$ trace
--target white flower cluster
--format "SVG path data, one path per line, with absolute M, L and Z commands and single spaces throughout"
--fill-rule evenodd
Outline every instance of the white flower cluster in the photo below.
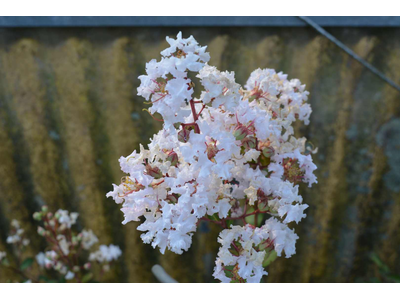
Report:
M 191 98 L 194 89 L 190 87 L 191 80 L 188 77 L 188 71 L 198 72 L 210 58 L 209 54 L 205 52 L 206 47 L 200 47 L 194 38 L 183 39 L 180 32 L 176 40 L 167 38 L 170 47 L 161 52 L 163 59 L 159 62 L 153 59 L 146 65 L 147 75 L 138 76 L 142 83 L 138 89 L 138 95 L 142 96 L 153 104 L 150 110 L 151 114 L 157 112 L 166 117 L 164 120 L 167 126 L 177 122 L 183 122 L 184 118 L 190 115 L 190 109 L 187 108 L 187 103 Z
M 308 93 L 298 79 L 288 80 L 287 76 L 270 69 L 258 69 L 251 74 L 243 90 L 235 81 L 234 72 L 221 72 L 214 67 L 208 65 L 209 55 L 193 38 L 183 39 L 180 32 L 176 39 L 166 38 L 171 47 L 161 52 L 161 61 L 152 60 L 146 66 L 147 75 L 140 76 L 141 84 L 137 92 L 151 104 L 150 113 L 160 113 L 164 122 L 163 129 L 153 137 L 147 149 L 140 145 L 140 152 L 135 151 L 129 156 L 120 158 L 121 169 L 128 175 L 106 195 L 121 204 L 125 219 L 122 223 L 144 220 L 137 229 L 144 232 L 141 237 L 144 242 L 160 248 L 161 254 L 167 249 L 179 254 L 189 249 L 199 220 L 212 220 L 225 228 L 219 240 L 222 245 L 218 255 L 215 277 L 227 282 L 226 267 L 235 265 L 241 278 L 248 281 L 258 281 L 265 272 L 262 268 L 263 252 L 258 246 L 269 241 L 279 255 L 284 251 L 288 258 L 294 253 L 297 236 L 286 224 L 292 222 L 298 222 L 305 217 L 304 211 L 307 207 L 298 192 L 298 184 L 303 181 L 310 186 L 317 181 L 313 172 L 316 168 L 305 146 L 306 138 L 295 138 L 292 124 L 298 119 L 308 125 L 311 108 L 307 101 Z M 256 220 L 260 213 L 270 217 L 262 227 L 257 224 L 229 228 L 228 221 L 238 222 L 253 214 Z M 196 75 L 204 89 L 199 99 L 193 98 L 194 84 L 190 78 Z M 234 258 L 229 250 L 235 241 L 240 244 L 239 251 Z
M 95 260 L 101 263 L 104 262 L 110 262 L 114 260 L 116 260 L 121 256 L 122 252 L 119 247 L 111 244 L 112 245 L 107 246 L 105 245 L 101 245 L 99 246 L 99 250 L 90 254 L 89 258 L 90 262 Z
M 22 244 L 20 245 L 25 246 L 29 245 L 30 241 L 28 238 L 24 238 L 24 229 L 20 228 L 20 225 L 18 221 L 14 219 L 14 220 L 11 221 L 11 225 L 12 229 L 11 230 L 11 235 L 8 236 L 6 240 L 7 243 L 12 244 Z
M 260 282 L 262 276 L 268 274 L 264 270 L 263 265 L 266 249 L 273 248 L 279 257 L 283 250 L 288 258 L 295 253 L 295 243 L 298 237 L 293 231 L 273 217 L 266 221 L 262 227 L 255 227 L 248 224 L 243 227 L 239 226 L 234 226 L 230 229 L 226 229 L 221 232 L 218 241 L 223 245 L 219 250 L 213 276 L 223 282 L 230 282 L 235 275 L 239 275 L 238 280 L 245 280 L 250 283 L 255 283 Z M 227 277 L 225 272 L 231 272 L 230 277 Z
M 70 280 L 74 278 L 75 274 L 78 270 L 71 271 L 66 264 L 64 264 L 60 256 L 53 250 L 49 251 L 44 252 L 46 253 L 41 252 L 36 255 L 36 260 L 38 264 L 41 268 L 52 269 L 56 270 L 58 272 L 63 275 L 66 280 Z
M 62 226 L 69 228 L 76 223 L 76 221 L 79 215 L 80 214 L 76 212 L 72 212 L 70 213 L 66 210 L 59 209 L 56 213 L 56 218 L 57 218 L 59 223 L 63 225 Z
M 97 237 L 93 232 L 91 229 L 89 230 L 83 230 L 81 233 L 81 240 L 82 248 L 86 250 L 88 250 L 95 244 L 99 241 Z
M 76 265 L 81 249 L 90 251 L 94 244 L 100 242 L 92 230 L 83 229 L 80 233 L 77 234 L 71 230 L 71 226 L 76 224 L 79 214 L 75 212 L 68 213 L 68 211 L 59 209 L 54 215 L 50 212 L 47 212 L 47 207 L 43 207 L 42 212 L 38 212 L 33 215 L 36 220 L 43 220 L 45 228 L 39 226 L 38 231 L 39 235 L 44 236 L 52 246 L 52 250 L 39 253 L 36 257 L 37 263 L 43 268 L 56 270 L 63 275 L 66 280 L 70 280 L 77 277 L 84 271 L 88 271 L 91 267 L 90 261 L 95 260 L 100 263 L 107 263 L 102 267 L 106 272 L 109 268 L 108 263 L 118 258 L 122 253 L 119 247 L 114 245 L 99 245 L 100 250 L 90 253 L 85 263 L 80 265 Z

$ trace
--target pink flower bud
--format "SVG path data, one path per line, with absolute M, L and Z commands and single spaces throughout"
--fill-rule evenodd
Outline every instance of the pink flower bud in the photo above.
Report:
M 187 129 L 185 128 L 183 129 L 178 132 L 178 139 L 180 142 L 185 143 L 189 140 L 190 131 Z
M 176 152 L 172 150 L 171 150 L 167 152 L 167 161 L 170 161 L 171 162 L 171 166 L 175 166 L 177 165 L 179 160 L 178 156 Z
M 163 175 L 161 171 L 158 167 L 153 167 L 149 164 L 147 164 L 145 168 L 146 170 L 147 175 L 151 176 L 155 179 L 159 179 L 163 177 Z
M 91 268 L 91 264 L 89 262 L 85 264 L 84 264 L 83 268 L 86 270 L 89 270 Z
M 256 147 L 256 138 L 253 136 L 250 136 L 246 137 L 246 138 L 242 140 L 242 146 L 243 146 L 247 149 L 255 149 Z
M 166 200 L 171 202 L 172 203 L 177 203 L 178 201 L 178 199 L 173 195 L 167 195 Z
M 45 230 L 45 229 L 40 226 L 38 226 L 38 230 L 37 231 L 40 236 L 44 236 L 46 231 Z
M 249 133 L 249 131 L 247 127 L 242 124 L 238 124 L 234 130 L 233 134 L 237 141 L 238 140 L 243 140 Z
M 273 147 L 271 146 L 267 147 L 266 147 L 262 149 L 262 152 L 264 156 L 268 158 L 272 157 L 275 153 L 275 151 Z
M 38 212 L 35 212 L 33 215 L 33 219 L 37 221 L 40 221 L 42 217 L 42 214 Z

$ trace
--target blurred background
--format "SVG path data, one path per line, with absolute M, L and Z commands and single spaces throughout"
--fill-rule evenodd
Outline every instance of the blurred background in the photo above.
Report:
M 289 78 L 298 78 L 307 85 L 313 111 L 309 126 L 296 125 L 298 136 L 305 136 L 320 150 L 313 157 L 318 169 L 316 173 L 319 183 L 312 188 L 302 187 L 305 203 L 309 204 L 306 219 L 294 227 L 300 238 L 297 243 L 297 254 L 289 259 L 279 258 L 267 268 L 266 282 L 365 282 L 388 281 L 385 274 L 400 274 L 400 93 L 368 70 L 318 32 L 296 17 L 190 17 L 0 17 L 0 250 L 12 251 L 6 240 L 12 219 L 17 219 L 32 239 L 26 255 L 36 254 L 45 246 L 36 232 L 37 224 L 31 215 L 46 203 L 53 212 L 59 208 L 80 212 L 78 228 L 91 228 L 103 243 L 111 243 L 121 246 L 123 257 L 104 280 L 114 282 L 157 282 L 150 270 L 155 263 L 162 265 L 171 276 L 182 282 L 214 282 L 211 276 L 218 247 L 217 238 L 220 229 L 204 223 L 200 224 L 190 251 L 180 256 L 169 252 L 163 255 L 148 245 L 142 243 L 134 222 L 122 226 L 123 215 L 112 199 L 104 196 L 123 175 L 119 168 L 118 158 L 129 154 L 141 144 L 147 145 L 150 137 L 162 127 L 141 109 L 147 107 L 135 93 L 140 82 L 137 77 L 145 72 L 145 63 L 152 59 L 160 60 L 160 51 L 167 47 L 165 36 L 175 36 L 181 30 L 185 38 L 192 34 L 201 45 L 207 45 L 211 56 L 210 64 L 222 70 L 235 71 L 237 83 L 244 84 L 252 71 L 257 68 L 271 68 L 289 74 Z M 400 19 L 395 17 L 310 17 L 316 22 L 395 82 L 400 84 Z M 0 282 L 6 282 L 12 275 L 0 268 Z

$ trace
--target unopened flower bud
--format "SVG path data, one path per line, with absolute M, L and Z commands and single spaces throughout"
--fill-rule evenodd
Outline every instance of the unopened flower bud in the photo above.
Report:
M 242 146 L 243 146 L 247 149 L 255 149 L 256 147 L 256 138 L 253 136 L 250 136 L 246 137 L 246 138 L 242 140 Z
M 178 163 L 179 159 L 177 153 L 174 151 L 172 150 L 167 152 L 167 158 L 166 160 L 171 162 L 171 166 L 176 166 Z
M 171 202 L 173 203 L 177 203 L 178 199 L 173 195 L 167 195 L 166 200 Z
M 52 217 L 53 219 L 53 213 L 52 212 L 48 212 L 47 214 L 47 218 L 51 219 Z
M 89 263 L 85 263 L 83 267 L 85 270 L 89 270 L 91 268 L 91 264 L 88 262 Z
M 41 211 L 45 213 L 48 212 L 48 207 L 49 206 L 46 205 L 42 206 L 41 210 L 43 210 Z
M 39 226 L 37 231 L 40 236 L 44 236 L 46 231 L 45 230 L 45 229 L 40 226 Z
M 54 215 L 56 219 L 59 219 L 61 217 L 60 213 L 57 213 Z
M 264 156 L 268 158 L 272 157 L 275 153 L 275 151 L 273 147 L 271 146 L 267 147 L 266 147 L 262 149 L 262 152 Z
M 178 133 L 178 140 L 183 143 L 185 143 L 189 140 L 190 132 L 188 129 L 185 128 L 181 130 Z
M 83 236 L 82 232 L 81 234 L 80 232 L 77 236 L 77 240 L 80 241 L 82 240 Z
M 54 220 L 49 220 L 48 224 L 52 227 L 55 227 L 56 224 Z
M 63 266 L 61 262 L 57 262 L 57 263 L 54 268 L 54 269 L 58 271 L 61 270 L 61 269 Z
M 153 177 L 155 179 L 159 179 L 163 177 L 163 175 L 161 171 L 158 167 L 153 167 L 149 164 L 147 164 L 145 168 L 146 170 L 147 175 L 149 175 Z
M 35 212 L 33 215 L 33 219 L 37 221 L 40 221 L 42 217 L 42 214 L 38 212 Z
M 260 212 L 265 212 L 269 210 L 269 208 L 268 203 L 264 202 L 259 202 L 258 204 L 258 208 Z
M 241 124 L 238 124 L 234 130 L 233 134 L 237 141 L 238 140 L 243 140 L 249 133 L 249 131 L 247 127 Z

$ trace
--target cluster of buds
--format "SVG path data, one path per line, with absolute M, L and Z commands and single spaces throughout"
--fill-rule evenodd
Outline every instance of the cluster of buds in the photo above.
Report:
M 72 226 L 76 224 L 79 214 L 74 212 L 70 213 L 68 211 L 59 209 L 56 213 L 49 212 L 47 206 L 43 206 L 40 212 L 35 212 L 32 217 L 37 221 L 42 222 L 42 226 L 38 226 L 37 232 L 39 236 L 44 237 L 47 243 L 46 251 L 36 254 L 36 262 L 43 271 L 48 270 L 54 270 L 62 276 L 62 280 L 81 282 L 87 282 L 91 280 L 93 276 L 91 272 L 93 261 L 101 266 L 103 271 L 108 271 L 113 261 L 117 260 L 122 253 L 118 246 L 110 245 L 100 245 L 99 250 L 92 253 L 89 252 L 99 240 L 92 230 L 83 230 L 79 232 L 72 231 Z M 26 279 L 30 277 L 24 271 L 34 262 L 34 258 L 28 258 L 21 265 L 24 270 L 18 270 L 19 275 L 21 275 Z M 19 228 L 18 222 L 13 219 L 12 226 L 13 228 L 12 233 L 22 234 L 23 230 Z M 93 256 L 98 257 L 103 255 L 105 259 L 92 259 Z M 14 235 L 10 238 L 13 242 L 18 239 Z M 30 278 L 30 280 L 38 281 L 41 279 L 37 279 Z M 45 275 L 39 278 L 47 278 Z
M 127 175 L 122 182 L 106 195 L 122 206 L 124 217 L 123 225 L 131 221 L 142 221 L 137 229 L 144 232 L 141 237 L 144 242 L 159 248 L 162 254 L 167 249 L 178 254 L 188 250 L 199 222 L 205 221 L 214 223 L 222 227 L 219 241 L 222 245 L 217 257 L 214 277 L 224 282 L 258 282 L 266 273 L 264 269 L 274 255 L 289 257 L 295 253 L 295 243 L 298 237 L 287 224 L 291 222 L 298 222 L 305 217 L 304 211 L 307 207 L 299 193 L 299 184 L 306 183 L 310 186 L 317 181 L 313 172 L 316 168 L 310 154 L 315 152 L 306 145 L 306 138 L 295 138 L 293 124 L 298 120 L 308 124 L 311 111 L 305 86 L 297 79 L 288 80 L 286 75 L 271 69 L 258 69 L 252 72 L 244 88 L 235 82 L 235 72 L 222 72 L 207 64 L 210 57 L 192 36 L 186 39 L 179 33 L 176 39 L 166 37 L 170 47 L 161 52 L 161 61 L 151 60 L 146 66 L 146 75 L 139 76 L 141 83 L 137 94 L 144 97 L 151 106 L 148 111 L 152 114 L 158 113 L 162 116 L 163 128 L 152 138 L 147 150 L 140 144 L 140 151 L 119 159 L 121 168 Z M 191 79 L 195 76 L 200 79 L 202 90 L 198 99 L 193 97 L 195 87 Z

